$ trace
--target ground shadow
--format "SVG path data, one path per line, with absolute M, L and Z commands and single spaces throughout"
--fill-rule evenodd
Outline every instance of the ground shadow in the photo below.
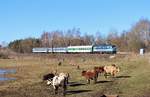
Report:
M 103 96 L 99 96 L 102 97 L 120 97 L 117 95 L 101 95 Z
M 69 84 L 68 85 L 72 87 L 79 86 L 86 85 L 86 84 L 75 82 L 69 82 Z
M 77 94 L 82 93 L 89 92 L 93 90 L 68 90 L 70 91 L 66 91 L 67 95 Z
M 104 80 L 102 81 L 98 81 L 95 83 L 107 83 L 112 82 L 114 81 L 110 81 Z
M 130 78 L 132 76 L 117 76 L 114 78 Z

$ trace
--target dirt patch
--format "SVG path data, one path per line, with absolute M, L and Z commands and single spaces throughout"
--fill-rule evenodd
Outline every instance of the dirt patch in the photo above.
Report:
M 21 88 L 15 87 L 8 87 L 8 89 L 6 90 L 0 91 L 0 97 L 59 97 L 63 96 L 61 95 L 62 94 L 54 95 L 53 90 L 51 87 L 47 86 L 43 83 L 36 83 L 36 84 L 25 86 L 19 87 Z

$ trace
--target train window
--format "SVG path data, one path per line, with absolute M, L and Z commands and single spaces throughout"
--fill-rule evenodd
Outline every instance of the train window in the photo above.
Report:
M 103 46 L 103 49 L 106 49 L 106 46 Z
M 112 48 L 110 47 L 112 46 L 107 46 L 108 49 Z

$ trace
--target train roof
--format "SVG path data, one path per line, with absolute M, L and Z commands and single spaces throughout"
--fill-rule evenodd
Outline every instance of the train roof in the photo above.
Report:
M 80 46 L 68 46 L 68 48 L 92 48 L 94 46 L 92 45 L 84 45 Z
M 112 44 L 96 44 L 98 45 L 93 45 L 96 46 L 116 46 Z
M 35 50 L 38 49 L 48 49 L 45 47 L 34 47 L 36 48 L 31 48 Z
M 53 47 L 53 49 L 56 48 L 54 49 L 59 48 L 62 49 L 60 48 L 64 49 L 68 47 Z M 52 49 L 50 46 L 48 49 Z

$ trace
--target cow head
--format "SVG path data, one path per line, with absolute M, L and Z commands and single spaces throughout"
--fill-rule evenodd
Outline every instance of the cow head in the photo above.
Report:
M 117 73 L 121 71 L 120 70 L 119 67 L 116 67 L 116 71 Z
M 82 71 L 82 75 L 83 77 L 86 73 L 86 71 Z
M 47 81 L 47 85 L 51 85 L 52 84 L 52 80 L 50 79 L 48 80 Z

